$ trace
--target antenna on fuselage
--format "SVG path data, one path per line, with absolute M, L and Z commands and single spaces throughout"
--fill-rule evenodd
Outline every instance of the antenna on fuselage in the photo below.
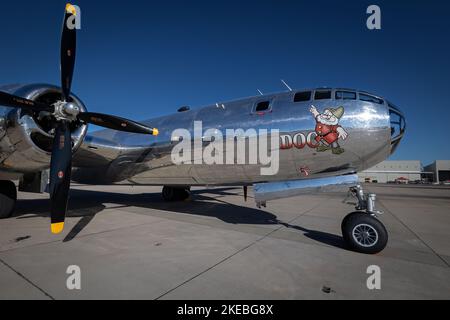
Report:
M 281 78 L 281 82 L 287 87 L 289 91 L 293 91 L 291 87 L 282 79 Z
M 260 91 L 262 90 L 257 89 L 257 90 L 261 96 L 265 95 Z

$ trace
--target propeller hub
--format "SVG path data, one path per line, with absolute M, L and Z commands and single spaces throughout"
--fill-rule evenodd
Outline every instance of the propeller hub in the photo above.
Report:
M 65 104 L 62 109 L 64 110 L 62 111 L 68 115 L 75 117 L 79 114 L 81 110 L 80 109 L 78 105 L 72 102 L 69 102 Z
M 57 120 L 61 120 L 74 121 L 80 113 L 81 111 L 80 107 L 75 103 L 73 102 L 57 101 L 57 102 L 53 104 L 54 108 L 54 115 Z

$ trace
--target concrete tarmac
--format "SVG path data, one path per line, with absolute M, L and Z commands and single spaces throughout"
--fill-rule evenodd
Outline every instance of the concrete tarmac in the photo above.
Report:
M 341 237 L 340 224 L 345 215 L 353 211 L 353 206 L 342 203 L 345 193 L 313 195 L 273 201 L 261 210 L 256 208 L 250 190 L 248 202 L 244 202 L 242 189 L 230 187 L 209 189 L 193 188 L 192 200 L 175 203 L 166 203 L 160 198 L 161 187 L 120 185 L 114 186 L 92 186 L 74 185 L 71 192 L 70 206 L 65 231 L 57 236 L 50 234 L 48 195 L 20 193 L 15 216 L 0 221 L 0 299 L 450 299 L 450 188 L 427 186 L 363 185 L 366 189 L 378 194 L 378 208 L 385 212 L 381 219 L 388 230 L 390 238 L 387 248 L 377 255 L 365 255 L 346 250 Z M 381 289 L 369 290 L 367 286 L 367 268 L 373 265 L 379 266 L 381 271 Z M 70 265 L 79 266 L 81 273 L 81 290 L 69 290 L 66 283 L 69 276 L 66 272 Z

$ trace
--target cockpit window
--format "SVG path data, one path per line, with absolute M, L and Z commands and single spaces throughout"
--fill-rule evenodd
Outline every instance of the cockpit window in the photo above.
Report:
M 378 104 L 383 104 L 383 100 L 371 95 L 367 94 L 359 93 L 359 100 L 364 101 L 370 102 Z
M 269 110 L 270 106 L 270 101 L 264 101 L 257 103 L 255 107 L 255 112 L 260 113 L 262 112 L 263 113 Z
M 356 92 L 348 91 L 336 91 L 335 95 L 335 99 L 350 100 L 356 100 Z
M 316 100 L 331 99 L 331 90 L 327 90 L 325 91 L 316 91 L 315 94 L 314 99 Z
M 311 100 L 311 91 L 306 91 L 302 92 L 297 92 L 294 97 L 294 102 L 298 102 L 309 101 Z

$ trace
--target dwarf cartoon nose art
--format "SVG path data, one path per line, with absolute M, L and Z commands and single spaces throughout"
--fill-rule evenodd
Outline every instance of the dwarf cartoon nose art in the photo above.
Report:
M 344 128 L 338 124 L 339 122 L 343 115 L 344 115 L 345 109 L 341 106 L 337 108 L 327 108 L 321 114 L 314 105 L 311 105 L 310 111 L 314 117 L 316 121 L 315 131 L 317 135 L 315 139 L 320 145 L 316 148 L 317 152 L 324 152 L 330 150 L 334 154 L 342 154 L 345 150 L 339 146 L 339 139 L 345 140 L 348 136 L 348 134 Z

